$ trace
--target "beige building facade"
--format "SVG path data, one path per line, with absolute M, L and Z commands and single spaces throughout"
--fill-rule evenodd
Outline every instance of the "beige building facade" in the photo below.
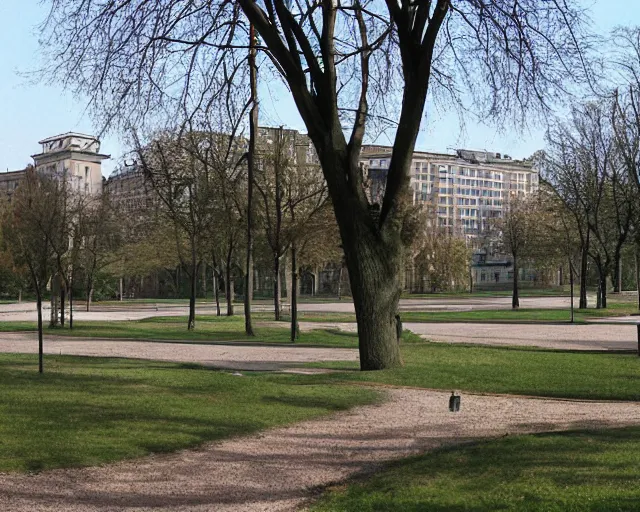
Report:
M 73 132 L 63 134 L 40 140 L 41 152 L 32 156 L 36 171 L 67 181 L 73 190 L 88 195 L 99 195 L 102 191 L 102 175 L 101 162 L 111 157 L 109 155 L 100 153 L 100 142 L 97 137 Z
M 459 150 L 454 154 L 435 153 L 415 151 L 411 165 L 411 189 L 414 204 L 430 204 L 435 210 L 439 227 L 446 227 L 471 239 L 486 233 L 493 219 L 502 217 L 508 194 L 526 195 L 538 189 L 538 174 L 529 161 L 516 161 L 505 155 L 480 151 Z M 391 157 L 391 147 L 377 146 L 363 146 L 361 161 L 370 180 L 371 194 L 374 200 L 382 196 Z

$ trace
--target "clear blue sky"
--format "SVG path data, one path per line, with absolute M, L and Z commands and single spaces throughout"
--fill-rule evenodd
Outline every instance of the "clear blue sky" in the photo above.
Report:
M 84 111 L 85 104 L 72 98 L 70 94 L 56 87 L 32 84 L 21 74 L 38 67 L 39 60 L 37 27 L 47 13 L 47 3 L 36 0 L 2 0 L 0 6 L 0 120 L 0 171 L 20 169 L 31 161 L 30 155 L 39 151 L 37 141 L 49 136 L 69 131 L 96 133 L 92 121 Z M 492 150 L 520 158 L 528 156 L 544 145 L 542 130 L 521 134 L 510 132 L 506 134 L 497 133 L 494 128 L 481 125 L 468 124 L 464 133 L 460 130 L 456 113 L 433 114 L 421 131 L 417 146 L 424 150 L 445 151 L 453 146 Z M 584 0 L 586 5 L 592 6 L 593 27 L 600 32 L 606 32 L 618 25 L 640 25 L 640 3 L 636 0 Z M 299 129 L 305 128 L 288 96 L 276 98 L 283 89 L 277 88 L 270 90 L 262 88 L 261 124 L 284 125 Z M 116 135 L 103 138 L 102 150 L 117 159 L 124 149 Z M 113 160 L 104 166 L 106 175 L 113 169 Z

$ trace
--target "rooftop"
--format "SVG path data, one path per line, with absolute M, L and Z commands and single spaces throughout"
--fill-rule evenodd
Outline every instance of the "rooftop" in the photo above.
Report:
M 75 137 L 87 139 L 92 140 L 98 140 L 98 137 L 91 135 L 84 134 L 77 132 L 68 132 L 65 133 L 49 137 L 42 140 L 38 141 L 38 144 L 42 144 L 70 137 Z

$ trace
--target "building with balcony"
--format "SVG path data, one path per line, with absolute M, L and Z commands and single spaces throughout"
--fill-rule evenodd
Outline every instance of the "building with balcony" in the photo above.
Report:
M 505 155 L 480 151 L 459 150 L 454 154 L 436 153 L 415 151 L 411 165 L 411 193 L 414 204 L 430 204 L 436 213 L 438 226 L 453 232 L 464 234 L 470 241 L 488 232 L 492 220 L 502 216 L 508 194 L 526 195 L 538 189 L 538 174 L 529 161 L 516 161 Z M 381 200 L 388 171 L 392 148 L 381 146 L 364 146 L 360 157 L 369 180 L 371 197 L 374 202 Z

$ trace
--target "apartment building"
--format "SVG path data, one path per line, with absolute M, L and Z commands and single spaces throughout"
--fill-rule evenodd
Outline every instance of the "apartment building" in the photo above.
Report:
M 505 203 L 510 193 L 527 194 L 538 188 L 538 174 L 529 161 L 516 161 L 505 155 L 480 151 L 459 150 L 454 154 L 436 153 L 415 151 L 411 165 L 411 193 L 415 204 L 430 204 L 435 210 L 439 227 L 445 227 L 454 232 L 463 233 L 470 241 L 487 232 L 493 219 L 501 217 L 504 211 Z M 361 158 L 370 182 L 370 193 L 374 201 L 383 195 L 392 148 L 381 146 L 364 146 Z
M 463 235 L 474 252 L 470 276 L 476 289 L 501 289 L 509 287 L 513 281 L 513 267 L 510 257 L 496 252 L 491 239 L 491 227 L 495 220 L 503 216 L 509 196 L 513 194 L 522 195 L 530 194 L 538 189 L 539 177 L 531 162 L 514 160 L 507 155 L 482 151 L 472 151 L 461 149 L 452 154 L 415 151 L 411 164 L 411 193 L 414 204 L 426 204 L 433 209 L 438 227 L 451 233 Z M 381 201 L 384 191 L 392 147 L 378 146 L 363 146 L 361 161 L 369 179 L 370 193 L 372 201 Z M 410 291 L 424 292 L 425 282 L 409 267 L 405 277 L 405 288 Z M 520 269 L 520 280 L 526 285 L 528 281 L 535 282 L 537 275 L 530 269 Z
M 98 195 L 102 190 L 102 179 L 101 162 L 111 156 L 100 153 L 100 142 L 96 137 L 73 132 L 70 132 L 40 140 L 41 152 L 32 156 L 35 170 L 40 173 L 67 181 L 75 191 L 90 195 Z M 26 174 L 26 169 L 0 173 L 0 194 L 10 201 L 13 194 Z

